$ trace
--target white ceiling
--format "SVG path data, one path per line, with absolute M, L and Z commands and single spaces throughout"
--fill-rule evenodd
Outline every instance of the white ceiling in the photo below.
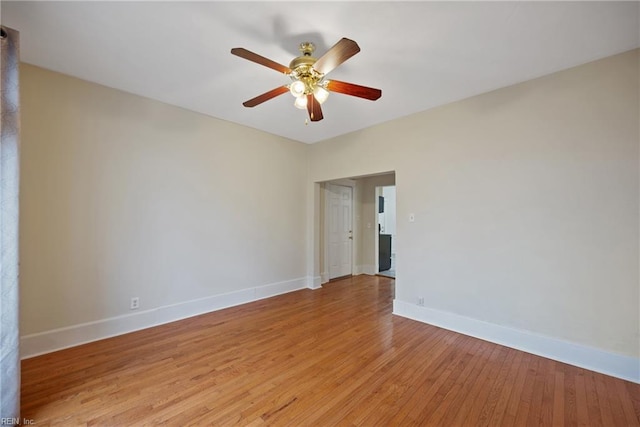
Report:
M 22 61 L 302 142 L 312 143 L 631 49 L 640 47 L 639 2 L 204 2 L 23 2 L 0 2 L 2 23 L 21 32 Z M 286 94 L 253 108 L 244 108 L 241 102 L 288 82 L 285 75 L 229 54 L 232 47 L 243 47 L 287 66 L 296 55 L 299 42 L 310 41 L 317 45 L 317 58 L 343 36 L 357 41 L 362 51 L 330 73 L 327 77 L 382 89 L 382 98 L 374 102 L 335 93 L 323 104 L 324 120 L 305 125 L 306 112 L 293 107 L 293 97 Z

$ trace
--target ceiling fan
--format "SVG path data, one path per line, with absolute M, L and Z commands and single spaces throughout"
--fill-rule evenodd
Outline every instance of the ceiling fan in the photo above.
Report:
M 381 97 L 381 90 L 336 80 L 329 80 L 324 78 L 328 73 L 359 52 L 360 48 L 355 41 L 343 37 L 322 56 L 318 60 L 311 55 L 315 49 L 314 43 L 306 42 L 299 44 L 302 55 L 293 59 L 288 67 L 242 48 L 234 48 L 230 50 L 232 54 L 267 67 L 280 72 L 291 78 L 292 83 L 275 88 L 243 103 L 244 107 L 254 107 L 277 96 L 289 92 L 296 98 L 294 104 L 297 108 L 307 109 L 310 121 L 319 121 L 323 119 L 321 105 L 327 98 L 330 92 L 336 92 L 374 101 Z

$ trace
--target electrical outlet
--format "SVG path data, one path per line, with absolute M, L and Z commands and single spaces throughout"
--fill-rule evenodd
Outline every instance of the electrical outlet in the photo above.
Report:
M 417 302 L 418 305 L 420 306 L 424 306 L 424 297 L 418 297 Z
M 133 310 L 138 309 L 139 307 L 139 297 L 132 297 L 131 300 L 130 305 L 130 309 Z

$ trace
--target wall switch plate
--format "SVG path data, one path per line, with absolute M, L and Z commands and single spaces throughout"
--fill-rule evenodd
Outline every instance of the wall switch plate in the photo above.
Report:
M 130 305 L 130 309 L 133 310 L 138 309 L 139 307 L 139 297 L 132 297 L 131 300 Z
M 410 213 L 409 216 L 409 222 L 414 222 L 415 220 L 415 215 L 414 213 Z

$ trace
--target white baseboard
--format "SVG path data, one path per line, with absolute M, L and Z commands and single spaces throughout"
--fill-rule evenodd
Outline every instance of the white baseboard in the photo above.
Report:
M 361 266 L 362 270 L 362 273 L 368 275 L 376 275 L 378 272 L 375 265 L 363 265 Z
M 327 283 L 331 280 L 329 278 L 329 274 L 328 272 L 325 272 L 321 273 L 321 284 Z
M 363 274 L 370 275 L 375 275 L 376 266 L 372 265 L 354 265 L 352 271 L 352 275 L 355 276 Z M 321 274 L 321 283 L 327 283 L 331 280 L 328 272 L 326 272 Z
M 546 336 L 536 334 L 526 331 L 507 327 L 425 307 L 419 306 L 395 299 L 393 306 L 394 314 L 495 343 L 561 362 L 630 381 L 640 384 L 640 360 L 632 357 L 608 352 L 598 349 Z
M 308 277 L 295 279 L 202 298 L 119 316 L 28 335 L 22 336 L 20 341 L 21 353 L 21 358 L 24 359 L 51 352 L 155 326 L 246 303 L 302 289 L 308 288 Z
M 307 276 L 307 288 L 311 289 L 313 290 L 322 288 L 321 283 L 322 285 L 321 276 Z

